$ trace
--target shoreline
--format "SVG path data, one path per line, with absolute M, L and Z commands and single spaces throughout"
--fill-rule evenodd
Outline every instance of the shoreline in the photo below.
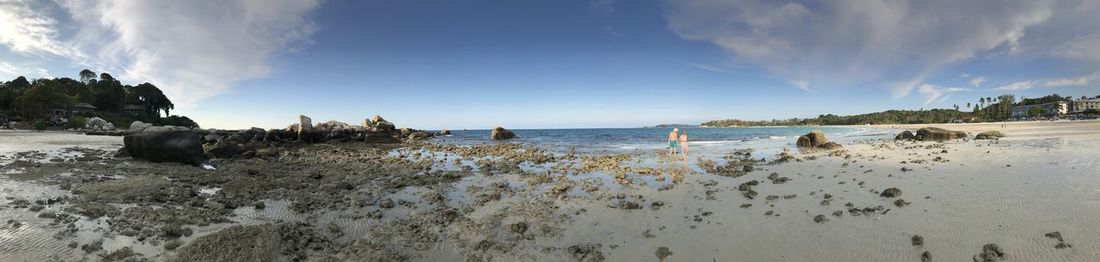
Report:
M 714 260 L 764 261 L 813 259 L 822 261 L 885 260 L 918 261 L 926 250 L 938 260 L 969 260 L 987 244 L 997 244 L 1011 261 L 1088 260 L 1100 259 L 1100 223 L 1090 218 L 1100 216 L 1100 202 L 1082 200 L 1080 196 L 1100 189 L 1100 183 L 1090 177 L 1097 172 L 1100 120 L 1067 126 L 1041 122 L 1010 126 L 1004 139 L 915 142 L 884 140 L 853 140 L 837 150 L 794 150 L 761 160 L 741 145 L 693 154 L 689 159 L 670 161 L 657 150 L 623 154 L 554 152 L 535 146 L 508 142 L 471 145 L 450 145 L 430 141 L 389 144 L 355 142 L 283 145 L 264 157 L 212 160 L 217 170 L 167 163 L 152 163 L 113 157 L 110 149 L 65 149 L 56 154 L 18 153 L 0 158 L 11 163 L 1 166 L 0 217 L 14 221 L 1 226 L 0 260 L 39 260 L 53 255 L 65 259 L 145 258 L 157 261 L 228 259 L 410 260 L 414 261 L 555 260 L 583 261 Z M 232 252 L 233 247 L 256 247 L 272 257 Z M 969 132 L 988 129 L 987 125 L 951 126 Z M 888 188 L 900 188 L 898 196 L 883 197 Z M 913 235 L 923 236 L 922 246 L 911 245 Z M 1043 235 L 1060 231 L 1061 242 Z

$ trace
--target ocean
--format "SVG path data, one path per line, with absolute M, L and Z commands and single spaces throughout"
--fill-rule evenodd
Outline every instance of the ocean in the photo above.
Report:
M 825 133 L 828 139 L 843 144 L 860 140 L 892 138 L 896 134 L 894 130 L 859 127 L 752 127 L 750 128 L 679 128 L 688 133 L 689 152 L 707 154 L 728 152 L 741 148 L 753 148 L 757 154 L 768 156 L 774 155 L 786 147 L 793 147 L 797 137 L 816 129 Z M 511 130 L 519 137 L 506 142 L 530 144 L 555 152 L 566 152 L 571 148 L 580 153 L 635 153 L 662 152 L 667 149 L 667 135 L 673 128 L 592 128 L 590 129 L 521 129 Z M 438 137 L 433 140 L 440 143 L 467 144 L 500 143 L 489 139 L 491 130 L 454 130 L 450 136 Z

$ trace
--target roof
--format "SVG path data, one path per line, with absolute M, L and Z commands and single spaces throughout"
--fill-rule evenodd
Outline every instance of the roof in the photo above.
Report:
M 71 107 L 77 108 L 92 109 L 96 109 L 96 107 L 91 105 L 90 104 L 81 102 L 74 105 Z
M 144 106 L 138 105 L 123 105 L 121 108 L 124 110 L 144 110 L 145 108 Z

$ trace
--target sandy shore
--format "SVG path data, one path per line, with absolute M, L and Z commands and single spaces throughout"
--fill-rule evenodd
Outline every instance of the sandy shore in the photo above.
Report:
M 1100 121 L 992 124 L 937 125 L 970 133 L 998 130 L 1008 134 L 1004 139 L 936 142 L 867 141 L 845 144 L 842 150 L 805 152 L 793 149 L 789 155 L 752 160 L 731 147 L 727 154 L 694 156 L 685 161 L 662 159 L 659 152 L 643 155 L 604 155 L 558 154 L 516 144 L 465 146 L 426 144 L 323 144 L 284 148 L 276 157 L 216 161 L 217 171 L 172 164 L 153 164 L 114 158 L 109 150 L 69 149 L 69 153 L 25 153 L 5 155 L 0 180 L 0 219 L 0 259 L 4 261 L 148 259 L 158 261 L 189 260 L 526 261 L 920 261 L 927 255 L 934 261 L 969 261 L 977 256 L 998 257 L 984 246 L 996 244 L 1004 261 L 1100 261 L 1100 171 Z M 884 128 L 914 128 L 923 126 L 877 126 Z M 1057 231 L 1061 240 L 1046 236 Z

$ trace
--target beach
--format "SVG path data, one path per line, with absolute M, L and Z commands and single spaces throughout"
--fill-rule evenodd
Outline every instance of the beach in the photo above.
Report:
M 1063 121 L 963 124 L 826 127 L 823 134 L 843 147 L 833 150 L 797 148 L 794 135 L 812 128 L 784 130 L 720 140 L 728 133 L 709 133 L 686 160 L 666 158 L 659 135 L 651 147 L 616 142 L 591 145 L 553 138 L 553 131 L 517 131 L 518 140 L 476 142 L 488 132 L 436 137 L 425 141 L 381 144 L 350 142 L 282 145 L 261 156 L 211 160 L 212 169 L 173 163 L 150 163 L 114 154 L 122 144 L 120 137 L 92 137 L 71 133 L 54 133 L 47 139 L 25 139 L 37 133 L 1 133 L 3 141 L 27 141 L 28 145 L 3 147 L 0 183 L 0 261 L 82 260 L 229 261 L 885 261 L 1094 261 L 1100 255 L 1100 179 L 1100 121 Z M 968 132 L 968 138 L 943 141 L 894 141 L 896 132 L 930 126 Z M 993 129 L 1007 135 L 997 140 L 973 140 L 975 134 Z M 613 129 L 600 140 L 620 140 Z M 36 148 L 36 141 L 55 146 Z

